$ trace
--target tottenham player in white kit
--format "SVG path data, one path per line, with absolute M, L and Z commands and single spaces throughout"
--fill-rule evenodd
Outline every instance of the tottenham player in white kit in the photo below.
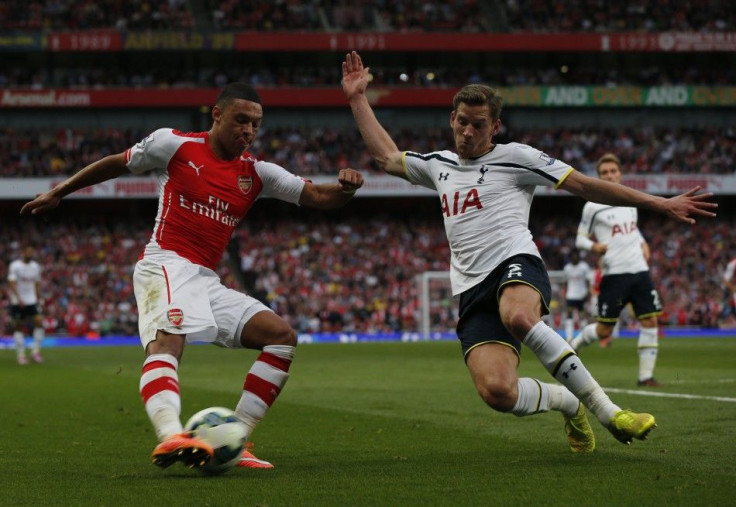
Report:
M 37 363 L 43 363 L 41 348 L 45 333 L 42 323 L 39 299 L 42 267 L 33 258 L 35 250 L 31 245 L 24 247 L 22 257 L 11 262 L 8 269 L 8 278 L 10 305 L 10 313 L 14 326 L 14 342 L 16 350 L 18 364 L 23 365 L 27 364 L 24 329 L 26 325 L 30 324 L 32 328 L 32 334 L 33 340 L 31 348 L 31 357 Z
M 372 157 L 386 173 L 438 191 L 447 235 L 451 250 L 451 279 L 453 294 L 460 297 L 457 331 L 466 364 L 479 395 L 493 409 L 523 416 L 554 410 L 562 412 L 569 443 L 572 452 L 592 452 L 595 446 L 594 434 L 588 423 L 584 406 L 620 441 L 628 444 L 634 439 L 644 439 L 655 425 L 655 418 L 649 414 L 622 410 L 610 400 L 564 339 L 542 321 L 542 313 L 547 313 L 551 290 L 547 273 L 528 227 L 529 213 L 535 187 L 542 185 L 564 189 L 587 199 L 621 205 L 641 206 L 665 213 L 682 221 L 694 223 L 690 215 L 713 216 L 710 194 L 696 195 L 698 188 L 677 197 L 664 199 L 582 175 L 566 164 L 531 147 L 516 143 L 494 144 L 491 138 L 499 132 L 502 99 L 492 88 L 482 85 L 467 85 L 455 95 L 449 120 L 454 135 L 456 152 L 442 151 L 426 154 L 401 151 L 377 120 L 366 95 L 369 73 L 356 52 L 350 52 L 342 63 L 342 85 L 358 127 Z M 526 344 L 546 368 L 564 387 L 530 378 L 517 378 L 522 343 Z
M 581 260 L 578 250 L 572 250 L 570 260 L 563 268 L 566 281 L 566 312 L 565 327 L 566 339 L 570 340 L 574 337 L 575 319 L 582 325 L 585 318 L 585 305 L 589 292 L 589 287 L 591 283 L 593 275 L 593 270 L 586 262 Z
M 203 341 L 225 347 L 258 349 L 262 351 L 246 376 L 235 411 L 248 428 L 249 435 L 273 403 L 286 383 L 297 342 L 296 332 L 280 317 L 257 300 L 222 285 L 215 271 L 233 231 L 258 198 L 269 197 L 320 209 L 332 209 L 346 204 L 363 182 L 361 174 L 353 169 L 340 169 L 336 183 L 317 185 L 296 176 L 277 165 L 257 160 L 246 151 L 255 138 L 264 116 L 260 98 L 250 84 L 232 83 L 223 88 L 212 110 L 213 125 L 208 132 L 184 133 L 170 129 L 159 129 L 125 152 L 106 157 L 86 167 L 51 190 L 25 205 L 20 212 L 36 214 L 55 208 L 63 197 L 79 189 L 129 173 L 153 172 L 159 183 L 159 205 L 152 236 L 134 270 L 134 287 L 139 315 L 139 333 L 146 357 L 142 369 L 140 392 L 146 410 L 160 442 L 151 454 L 153 463 L 164 468 L 178 461 L 190 467 L 204 466 L 214 453 L 211 447 L 183 430 L 180 415 L 181 402 L 178 370 L 186 342 Z M 258 460 L 246 451 L 239 466 L 270 467 L 269 463 Z
M 620 315 L 625 306 L 630 303 L 640 324 L 638 342 L 639 368 L 637 386 L 658 387 L 662 385 L 653 377 L 658 351 L 658 337 L 657 318 L 662 312 L 661 300 L 650 275 L 648 266 L 649 248 L 637 225 L 638 217 L 637 208 L 613 206 L 589 202 L 584 206 L 576 240 L 576 247 L 602 254 L 601 264 L 602 276 L 598 301 L 597 322 L 586 326 L 570 343 L 575 351 L 598 340 L 609 340 Z M 621 164 L 619 158 L 609 153 L 599 159 L 596 165 L 599 178 L 619 185 L 622 178 Z

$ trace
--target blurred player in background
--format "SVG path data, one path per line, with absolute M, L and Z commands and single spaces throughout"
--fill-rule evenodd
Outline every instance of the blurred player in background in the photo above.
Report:
M 722 276 L 723 283 L 728 293 L 728 301 L 725 303 L 724 314 L 728 314 L 733 319 L 736 314 L 736 256 L 728 262 Z M 732 246 L 731 251 L 736 250 L 736 247 Z
M 586 304 L 589 294 L 589 288 L 593 281 L 594 272 L 587 262 L 581 260 L 579 251 L 573 250 L 570 256 L 570 260 L 563 268 L 566 281 L 566 311 L 565 328 L 566 338 L 568 341 L 573 338 L 576 322 L 579 328 L 583 326 L 587 317 Z
M 263 118 L 263 109 L 257 92 L 247 83 L 230 83 L 222 89 L 212 110 L 213 127 L 207 132 L 185 133 L 167 128 L 157 130 L 125 152 L 109 156 L 91 164 L 22 208 L 21 213 L 39 214 L 55 208 L 63 197 L 79 189 L 130 173 L 139 174 L 151 171 L 159 180 L 159 205 L 152 236 L 135 268 L 134 287 L 139 315 L 139 332 L 145 355 L 140 382 L 140 394 L 160 442 L 151 455 L 153 463 L 163 468 L 179 461 L 190 467 L 204 466 L 214 453 L 211 447 L 190 433 L 184 432 L 180 418 L 181 404 L 178 370 L 186 342 L 203 341 L 229 348 L 248 348 L 262 351 L 245 378 L 236 413 L 247 427 L 249 436 L 275 400 L 286 383 L 297 343 L 297 333 L 269 308 L 254 298 L 225 287 L 215 272 L 235 228 L 258 198 L 273 197 L 294 204 L 329 210 L 345 205 L 363 183 L 362 174 L 351 169 L 340 169 L 336 182 L 317 185 L 296 176 L 278 165 L 258 160 L 246 151 L 255 139 Z M 239 466 L 272 467 L 246 451 Z
M 638 215 L 637 209 L 633 207 L 617 206 L 588 202 L 584 206 L 576 240 L 576 247 L 600 254 L 602 275 L 598 300 L 596 322 L 585 327 L 570 343 L 575 351 L 598 340 L 606 344 L 610 339 L 621 313 L 629 302 L 640 324 L 638 343 L 639 367 L 637 386 L 657 387 L 662 385 L 653 377 L 658 351 L 658 335 L 657 318 L 662 312 L 661 300 L 650 275 L 648 266 L 649 248 L 637 225 Z M 620 160 L 610 152 L 599 159 L 596 166 L 600 179 L 621 186 L 622 173 Z
M 11 262 L 8 271 L 8 280 L 10 304 L 10 313 L 14 328 L 14 342 L 17 354 L 17 363 L 24 366 L 28 363 L 25 344 L 25 331 L 27 327 L 32 329 L 33 342 L 31 348 L 31 357 L 37 363 L 42 363 L 41 347 L 45 335 L 40 308 L 41 267 L 34 257 L 35 251 L 34 247 L 29 245 L 23 249 L 22 257 Z
M 595 438 L 586 416 L 585 405 L 620 442 L 629 443 L 634 439 L 644 439 L 655 425 L 655 418 L 650 414 L 622 410 L 610 400 L 564 339 L 542 321 L 551 297 L 550 280 L 528 227 L 529 212 L 536 186 L 554 186 L 588 199 L 622 205 L 640 206 L 661 212 L 686 223 L 695 222 L 689 215 L 716 216 L 710 210 L 717 206 L 707 201 L 712 194 L 695 195 L 697 188 L 671 199 L 657 197 L 583 175 L 564 163 L 528 146 L 517 143 L 495 144 L 491 141 L 501 128 L 500 114 L 504 100 L 493 89 L 484 85 L 468 85 L 455 94 L 449 124 L 454 134 L 456 153 L 448 150 L 424 154 L 401 151 L 378 121 L 366 95 L 370 72 L 356 52 L 350 52 L 342 63 L 342 86 L 361 134 L 373 159 L 386 173 L 438 191 L 447 235 L 451 249 L 451 279 L 453 294 L 460 297 L 457 330 L 465 361 L 479 395 L 493 409 L 523 416 L 554 410 L 563 413 L 570 448 L 574 452 L 592 452 L 595 446 Z M 526 344 L 546 368 L 565 387 L 517 376 L 522 343 Z
M 602 260 L 599 258 L 598 266 L 595 269 L 593 273 L 593 281 L 591 287 L 591 295 L 588 307 L 588 315 L 595 315 L 597 312 L 598 297 L 600 293 L 600 285 L 602 278 L 602 271 L 600 265 Z M 602 340 L 598 342 L 602 348 L 606 348 L 611 343 L 613 338 L 618 338 L 620 329 L 621 320 L 619 319 L 616 323 L 612 331 L 611 337 L 607 340 Z

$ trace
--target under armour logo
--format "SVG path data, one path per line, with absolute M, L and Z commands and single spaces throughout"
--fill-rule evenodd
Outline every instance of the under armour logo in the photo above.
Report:
M 477 184 L 480 184 L 484 182 L 485 173 L 489 170 L 489 169 L 484 166 L 483 166 L 478 170 L 480 170 L 481 176 L 477 181 Z
M 507 278 L 517 277 L 521 277 L 522 275 L 522 268 L 521 264 L 510 264 L 509 267 Z
M 204 166 L 204 164 L 198 167 L 192 161 L 188 161 L 188 165 L 195 170 L 198 176 L 199 176 L 199 172 Z
M 563 377 L 567 379 L 569 378 L 570 373 L 577 369 L 578 368 L 576 364 L 575 363 L 571 363 L 570 367 L 566 371 L 562 372 Z
M 450 173 L 444 173 L 440 172 L 439 174 L 438 181 L 447 181 Z

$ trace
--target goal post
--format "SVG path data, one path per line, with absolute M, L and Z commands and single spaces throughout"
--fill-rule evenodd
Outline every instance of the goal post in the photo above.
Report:
M 417 275 L 420 317 L 419 322 L 421 339 L 426 340 L 432 339 L 433 334 L 440 333 L 454 332 L 457 321 L 458 305 L 457 299 L 452 297 L 449 271 L 427 271 Z M 550 314 L 543 319 L 554 329 L 559 329 L 564 322 L 562 316 L 565 310 L 565 285 L 566 279 L 564 271 L 548 271 L 552 290 L 552 296 L 550 302 Z
M 430 340 L 433 332 L 449 332 L 454 331 L 456 318 L 452 319 L 447 318 L 457 314 L 457 303 L 452 296 L 449 271 L 427 271 L 417 275 L 420 313 L 420 327 L 419 331 L 423 340 Z

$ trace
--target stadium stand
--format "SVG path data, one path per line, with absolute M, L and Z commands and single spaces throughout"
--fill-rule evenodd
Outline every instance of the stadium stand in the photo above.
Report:
M 0 27 L 6 29 L 59 29 L 63 30 L 107 28 L 128 29 L 214 28 L 220 30 L 232 29 L 266 31 L 286 30 L 307 31 L 341 30 L 346 31 L 401 31 L 405 30 L 439 32 L 488 31 L 542 32 L 621 32 L 626 31 L 649 32 L 683 31 L 725 32 L 734 30 L 736 23 L 734 12 L 723 3 L 704 0 L 693 2 L 679 0 L 664 2 L 649 2 L 639 1 L 617 4 L 604 3 L 593 0 L 577 0 L 558 5 L 538 0 L 456 0 L 440 2 L 428 2 L 416 0 L 397 0 L 389 2 L 332 0 L 328 1 L 204 0 L 148 0 L 144 2 L 122 2 L 111 0 L 83 1 L 65 0 L 24 2 L 17 0 L 8 0 L 0 8 Z
M 595 161 L 605 152 L 615 152 L 623 160 L 629 174 L 733 174 L 736 161 L 736 127 L 678 128 L 639 126 L 622 128 L 553 128 L 547 129 L 507 128 L 498 142 L 516 141 L 543 149 L 586 173 L 593 173 Z M 45 128 L 10 129 L 0 127 L 0 176 L 12 177 L 69 175 L 85 165 L 105 155 L 122 152 L 149 133 L 143 129 L 85 128 L 49 129 Z M 251 150 L 258 158 L 275 162 L 300 175 L 309 176 L 331 174 L 339 167 L 354 166 L 378 173 L 362 143 L 357 130 L 330 128 L 297 128 L 286 126 L 264 127 Z M 445 128 L 426 129 L 418 132 L 415 128 L 390 129 L 398 144 L 413 151 L 429 152 L 452 144 L 451 132 Z
M 127 29 L 156 29 L 189 28 L 193 26 L 193 16 L 186 0 L 151 0 L 132 2 L 123 2 L 111 0 L 79 1 L 70 0 L 38 1 L 27 2 L 16 0 L 8 0 L 0 4 L 0 27 L 7 29 L 37 30 L 42 29 L 67 30 L 84 30 L 104 28 Z
M 716 327 L 727 310 L 719 278 L 723 265 L 736 254 L 729 236 L 735 225 L 728 201 L 736 186 L 720 182 L 734 176 L 736 39 L 733 10 L 710 1 L 612 4 L 583 0 L 558 5 L 532 0 L 375 1 L 151 0 L 136 2 L 62 0 L 23 2 L 12 0 L 0 3 L 0 28 L 4 65 L 0 72 L 2 123 L 0 127 L 0 179 L 52 182 L 107 154 L 122 151 L 160 125 L 195 131 L 208 126 L 208 105 L 214 89 L 231 80 L 249 81 L 266 95 L 266 121 L 252 152 L 307 177 L 319 177 L 346 165 L 362 168 L 370 178 L 378 176 L 353 126 L 339 88 L 339 62 L 344 52 L 355 47 L 370 59 L 379 110 L 401 147 L 422 153 L 451 146 L 446 115 L 454 89 L 467 82 L 484 82 L 503 87 L 509 101 L 499 142 L 517 141 L 535 145 L 589 173 L 602 152 L 616 151 L 640 186 L 653 181 L 663 194 L 682 190 L 668 185 L 671 174 L 716 190 L 724 211 L 716 222 L 691 228 L 644 215 L 640 227 L 652 246 L 652 272 L 666 305 L 662 325 Z M 299 220 L 268 203 L 240 228 L 219 270 L 228 285 L 248 290 L 280 312 L 299 332 L 385 331 L 416 330 L 419 321 L 416 274 L 448 268 L 448 255 L 435 198 L 401 196 L 364 197 L 359 196 L 340 216 L 300 213 Z M 48 333 L 76 335 L 136 334 L 136 314 L 130 278 L 134 262 L 148 238 L 155 208 L 149 198 L 119 196 L 105 201 L 73 199 L 46 221 L 12 218 L 29 193 L 0 198 L 4 219 L 0 227 L 0 280 L 5 280 L 8 262 L 24 244 L 36 243 L 48 274 L 44 289 Z M 534 205 L 543 211 L 531 226 L 550 270 L 561 269 L 573 245 L 581 202 L 567 196 L 538 195 Z M 453 329 L 454 308 L 446 289 L 439 289 L 443 311 L 433 316 L 435 328 Z M 7 313 L 0 306 L 0 332 L 7 329 Z M 190 93 L 178 102 L 166 102 L 180 92 Z
M 518 54 L 511 60 L 507 54 L 489 53 L 475 50 L 455 63 L 445 54 L 439 61 L 421 53 L 408 60 L 401 60 L 395 54 L 379 53 L 371 54 L 373 82 L 378 85 L 402 88 L 423 87 L 435 88 L 458 87 L 471 82 L 482 82 L 500 86 L 547 86 L 560 85 L 637 86 L 692 85 L 725 86 L 732 84 L 736 75 L 733 55 L 666 54 L 662 55 L 623 54 L 590 56 L 583 53 L 552 54 L 543 58 L 536 54 Z M 201 51 L 165 54 L 171 65 L 161 66 L 159 56 L 122 59 L 113 66 L 105 65 L 105 57 L 92 53 L 43 53 L 5 56 L 12 62 L 16 57 L 23 65 L 0 68 L 0 86 L 34 89 L 60 88 L 81 89 L 128 88 L 192 88 L 218 86 L 229 80 L 245 81 L 259 87 L 307 87 L 338 86 L 341 78 L 338 65 L 339 55 L 328 58 L 323 54 L 283 55 L 283 65 L 275 65 L 261 54 Z
M 535 0 L 506 0 L 505 5 L 505 15 L 509 29 L 522 32 L 610 32 L 625 31 L 648 32 L 685 31 L 721 32 L 733 31 L 736 26 L 736 14 L 723 3 L 703 0 L 693 2 L 680 0 L 661 2 L 636 1 L 621 3 L 599 2 L 595 0 L 576 0 L 558 4 Z
M 343 30 L 388 31 L 406 30 L 443 31 L 476 31 L 485 29 L 488 25 L 484 20 L 482 2 L 459 0 L 433 3 L 414 0 L 405 0 L 388 2 L 346 1 L 314 1 L 216 0 L 150 0 L 143 2 L 121 2 L 112 0 L 92 1 L 57 0 L 52 2 L 25 2 L 9 0 L 0 7 L 0 27 L 7 29 L 58 29 L 65 30 L 111 28 L 122 30 L 129 29 L 152 29 L 213 28 L 218 30 L 301 31 Z
M 249 291 L 281 314 L 301 333 L 415 331 L 419 318 L 417 276 L 425 271 L 447 271 L 449 254 L 441 222 L 433 216 L 434 199 L 423 198 L 413 204 L 421 211 L 401 220 L 384 213 L 370 212 L 371 205 L 362 205 L 346 219 L 314 213 L 296 222 L 287 209 L 262 208 L 238 230 L 227 256 L 218 270 L 228 286 Z M 58 215 L 49 223 L 27 221 L 0 226 L 4 240 L 0 246 L 0 276 L 6 276 L 8 261 L 27 243 L 39 245 L 39 260 L 45 268 L 43 292 L 47 331 L 54 334 L 135 334 L 136 314 L 132 288 L 132 269 L 151 232 L 150 206 L 122 221 L 108 213 L 101 218 L 85 217 L 79 204 L 69 217 Z M 647 216 L 640 225 L 652 248 L 652 274 L 660 286 L 665 306 L 662 323 L 669 326 L 716 327 L 726 304 L 720 282 L 721 267 L 731 258 L 729 239 L 736 223 L 733 218 L 719 220 L 716 226 L 687 227 L 657 216 Z M 570 210 L 556 211 L 549 202 L 542 207 L 545 220 L 532 222 L 535 239 L 550 270 L 561 270 L 574 246 L 577 218 Z M 445 315 L 435 316 L 437 328 L 451 329 L 454 315 L 450 304 Z

